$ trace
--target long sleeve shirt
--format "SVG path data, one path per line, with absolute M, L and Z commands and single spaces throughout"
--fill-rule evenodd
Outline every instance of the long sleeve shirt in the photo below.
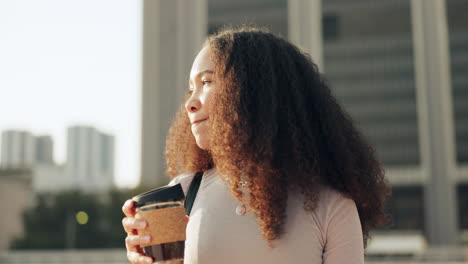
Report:
M 319 195 L 318 206 L 311 212 L 303 209 L 303 198 L 297 194 L 289 194 L 287 206 L 287 216 L 284 228 L 285 232 L 281 237 L 274 242 L 275 247 L 271 249 L 261 235 L 257 219 L 251 212 L 243 212 L 241 203 L 231 194 L 228 186 L 214 168 L 204 173 L 196 199 L 193 205 L 186 231 L 185 259 L 183 264 L 246 264 L 250 263 L 281 264 L 289 263 L 332 264 L 339 264 L 343 263 L 354 264 L 364 263 L 363 240 L 361 225 L 357 209 L 353 200 L 328 187 L 323 187 Z M 171 181 L 169 185 L 180 183 L 186 194 L 195 173 L 180 174 Z

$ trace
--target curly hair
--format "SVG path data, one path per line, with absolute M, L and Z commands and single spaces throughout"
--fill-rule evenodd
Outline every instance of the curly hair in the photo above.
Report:
M 198 147 L 191 132 L 189 119 L 182 105 L 169 131 L 166 147 L 167 173 L 172 177 L 184 172 L 205 171 L 215 166 L 218 172 L 226 178 L 233 196 L 241 202 L 247 203 L 248 209 L 254 213 L 259 223 L 261 234 L 270 246 L 284 233 L 288 193 L 299 192 L 304 196 L 304 210 L 311 211 L 316 208 L 320 186 L 327 185 L 355 201 L 363 230 L 364 248 L 370 237 L 369 233 L 372 228 L 387 224 L 389 219 L 385 209 L 385 202 L 391 192 L 374 150 L 356 128 L 349 114 L 344 111 L 332 94 L 326 82 L 309 56 L 287 41 L 262 28 L 241 26 L 243 27 L 225 27 L 207 39 L 204 45 L 209 48 L 214 66 L 216 87 L 210 112 L 210 150 L 203 150 Z M 239 187 L 241 176 L 247 177 L 249 200 L 242 192 Z

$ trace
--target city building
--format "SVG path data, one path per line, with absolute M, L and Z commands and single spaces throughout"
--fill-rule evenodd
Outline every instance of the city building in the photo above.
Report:
M 2 212 L 2 216 L 0 219 L 0 233 L 2 234 L 0 237 L 0 251 L 3 251 L 9 248 L 11 242 L 15 237 L 19 237 L 24 233 L 23 220 L 23 214 L 24 210 L 33 205 L 33 194 L 31 182 L 32 178 L 32 173 L 30 169 L 0 169 L 0 202 L 0 211 Z
M 34 136 L 30 131 L 12 130 L 7 130 L 2 133 L 2 151 L 1 168 L 7 170 L 27 169 L 31 173 L 31 189 L 34 193 L 49 192 L 54 192 L 72 188 L 72 183 L 65 175 L 63 165 L 56 165 L 53 156 L 53 139 L 49 136 Z
M 65 173 L 67 178 L 71 183 L 71 187 L 86 191 L 108 190 L 114 186 L 114 137 L 110 135 L 97 131 L 95 128 L 87 126 L 74 126 L 68 128 L 67 137 L 67 159 L 65 167 Z
M 32 166 L 36 161 L 36 144 L 35 137 L 31 133 L 27 131 L 14 130 L 2 131 L 2 151 L 1 168 L 28 168 Z
M 35 139 L 36 143 L 35 150 L 35 159 L 36 163 L 43 164 L 50 164 L 48 165 L 54 164 L 53 149 L 53 141 L 51 136 L 37 136 Z
M 46 192 L 55 192 L 68 189 L 80 189 L 93 191 L 111 189 L 114 185 L 114 137 L 100 132 L 91 127 L 77 126 L 68 129 L 68 141 L 67 148 L 68 158 L 65 165 L 59 165 L 55 164 L 53 156 L 53 139 L 49 136 L 34 136 L 30 131 L 10 130 L 2 131 L 2 145 L 1 168 L 8 169 L 31 169 L 31 183 L 32 189 L 35 193 Z
M 30 131 L 14 130 L 7 130 L 2 132 L 2 145 L 1 168 L 28 168 L 33 166 L 36 164 L 54 164 L 53 153 L 53 142 L 51 136 L 34 136 Z

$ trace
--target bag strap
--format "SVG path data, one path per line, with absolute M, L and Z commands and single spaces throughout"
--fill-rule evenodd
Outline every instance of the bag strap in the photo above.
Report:
M 185 209 L 186 211 L 186 215 L 189 216 L 197 194 L 203 174 L 203 172 L 197 172 L 192 180 L 188 191 L 186 197 L 184 204 Z

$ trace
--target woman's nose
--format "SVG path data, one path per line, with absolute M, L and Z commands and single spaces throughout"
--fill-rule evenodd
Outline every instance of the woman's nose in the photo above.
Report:
M 201 107 L 201 103 L 199 99 L 192 97 L 188 99 L 185 105 L 185 108 L 187 112 L 194 112 L 198 111 Z

